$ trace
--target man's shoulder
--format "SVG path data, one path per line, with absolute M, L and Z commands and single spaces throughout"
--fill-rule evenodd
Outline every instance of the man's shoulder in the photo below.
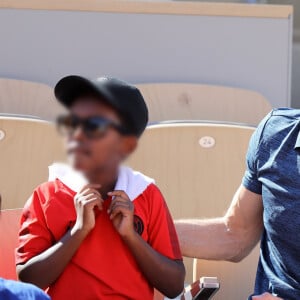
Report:
M 284 108 L 279 108 L 277 109 L 273 109 L 262 121 L 259 125 L 257 130 L 260 134 L 262 139 L 267 140 L 270 138 L 274 138 L 276 136 L 280 137 L 280 136 L 284 137 L 289 131 L 293 129 L 296 124 L 300 121 L 300 109 Z
M 258 155 L 260 156 L 260 160 L 264 161 L 268 160 L 273 152 L 283 148 L 287 149 L 294 148 L 299 135 L 300 126 L 300 110 L 296 109 L 288 108 L 279 108 L 277 109 L 273 109 L 260 123 L 252 136 L 250 140 L 247 157 L 248 162 L 250 160 L 257 159 Z
M 284 126 L 291 123 L 298 122 L 300 119 L 300 111 L 299 109 L 287 108 L 276 108 L 278 109 L 274 109 L 265 117 L 260 125 L 269 125 L 275 123 L 279 126 L 281 125 Z
M 300 109 L 288 108 L 276 108 L 278 109 L 273 109 L 270 114 L 270 119 L 273 119 L 278 118 L 284 120 L 299 120 L 300 118 Z

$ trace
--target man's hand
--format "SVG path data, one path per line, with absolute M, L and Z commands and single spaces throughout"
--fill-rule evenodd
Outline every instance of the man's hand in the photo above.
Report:
M 262 294 L 257 296 L 253 296 L 252 299 L 253 300 L 283 300 L 282 298 L 278 298 L 278 297 L 271 295 L 273 294 L 267 293 Z
M 115 191 L 107 193 L 108 195 L 114 197 L 108 210 L 108 214 L 109 214 L 115 228 L 122 237 L 126 237 L 130 236 L 135 233 L 133 224 L 134 220 L 134 206 L 132 202 L 124 191 Z
M 77 217 L 75 225 L 73 230 L 78 230 L 83 232 L 88 233 L 94 228 L 95 224 L 95 209 L 102 210 L 103 199 L 99 192 L 96 189 L 101 187 L 101 185 L 95 184 L 88 184 L 83 187 L 74 197 L 74 203 L 76 211 Z

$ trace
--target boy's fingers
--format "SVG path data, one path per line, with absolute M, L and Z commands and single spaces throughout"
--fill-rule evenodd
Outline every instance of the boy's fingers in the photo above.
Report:
M 114 190 L 116 191 L 109 192 L 108 195 L 113 197 L 117 197 L 116 196 L 124 198 L 129 200 L 129 197 L 128 196 L 124 191 L 120 190 Z
M 123 205 L 117 205 L 119 206 L 115 207 L 110 216 L 110 219 L 112 219 L 119 214 L 122 214 L 123 215 L 127 213 L 128 211 L 128 207 L 126 207 Z
M 93 189 L 89 189 L 85 190 L 85 191 L 81 193 L 81 197 L 82 196 L 86 197 L 84 196 L 94 195 L 100 197 L 98 198 L 102 198 L 102 196 L 97 190 Z
M 110 207 L 108 210 L 110 210 L 114 202 L 118 200 L 121 201 L 125 202 L 129 201 L 131 202 L 128 196 L 124 191 L 120 190 L 114 190 L 116 191 L 109 192 L 108 195 L 112 197 L 113 197 Z
M 94 194 L 88 194 L 88 195 L 83 197 L 84 200 L 83 201 L 91 200 L 92 199 L 99 199 L 101 202 L 102 204 L 103 200 L 102 197 L 100 195 Z
M 133 209 L 133 205 L 131 201 L 120 197 L 118 195 L 111 203 L 109 208 L 108 209 L 108 213 L 109 213 L 113 210 L 116 205 L 123 204 L 127 207 L 132 210 Z
M 132 210 L 132 206 L 131 203 L 127 202 L 125 202 L 116 200 L 112 202 L 108 210 L 108 213 L 110 213 L 114 211 L 117 206 L 121 206 L 126 208 L 131 211 Z
M 108 211 L 111 211 L 113 206 L 114 206 L 117 201 L 122 200 L 123 200 L 121 197 L 117 196 L 113 199 L 112 200 L 108 209 Z
M 81 193 L 83 192 L 87 189 L 91 188 L 92 189 L 99 189 L 101 186 L 101 184 L 88 184 L 84 186 L 83 186 L 79 192 L 77 193 Z
M 83 202 L 84 206 L 89 207 L 93 207 L 98 206 L 99 209 L 102 210 L 102 201 L 98 198 L 93 198 L 89 200 L 86 200 Z
M 93 198 L 98 199 L 102 201 L 103 201 L 103 200 L 100 194 L 94 193 L 90 193 L 86 195 L 81 195 L 77 196 L 74 198 L 75 202 L 76 203 L 81 202 L 85 202 L 83 201 L 89 200 Z
M 107 211 L 108 214 L 110 214 L 113 210 L 116 204 L 117 199 L 116 201 L 116 199 L 112 201 Z
M 129 199 L 123 198 L 119 196 L 115 196 L 113 200 L 111 201 L 111 205 L 116 202 L 131 203 L 131 201 Z

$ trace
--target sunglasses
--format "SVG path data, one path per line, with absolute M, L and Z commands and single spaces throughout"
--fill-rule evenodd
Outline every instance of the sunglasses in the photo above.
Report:
M 73 135 L 77 128 L 81 128 L 85 135 L 89 138 L 100 138 L 104 136 L 110 128 L 111 128 L 117 131 L 121 134 L 125 135 L 127 133 L 126 129 L 119 124 L 111 120 L 101 117 L 96 116 L 83 119 L 73 115 L 63 115 L 58 117 L 56 122 L 58 131 L 61 135 L 65 136 L 69 136 Z

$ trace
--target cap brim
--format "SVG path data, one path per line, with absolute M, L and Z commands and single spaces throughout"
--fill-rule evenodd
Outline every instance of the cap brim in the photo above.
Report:
M 61 104 L 68 108 L 73 104 L 75 100 L 83 96 L 92 94 L 98 96 L 104 101 L 113 106 L 117 106 L 115 102 L 106 90 L 100 86 L 96 86 L 92 81 L 86 78 L 79 76 L 75 75 L 71 75 L 63 78 L 55 85 L 54 92 L 55 96 Z

